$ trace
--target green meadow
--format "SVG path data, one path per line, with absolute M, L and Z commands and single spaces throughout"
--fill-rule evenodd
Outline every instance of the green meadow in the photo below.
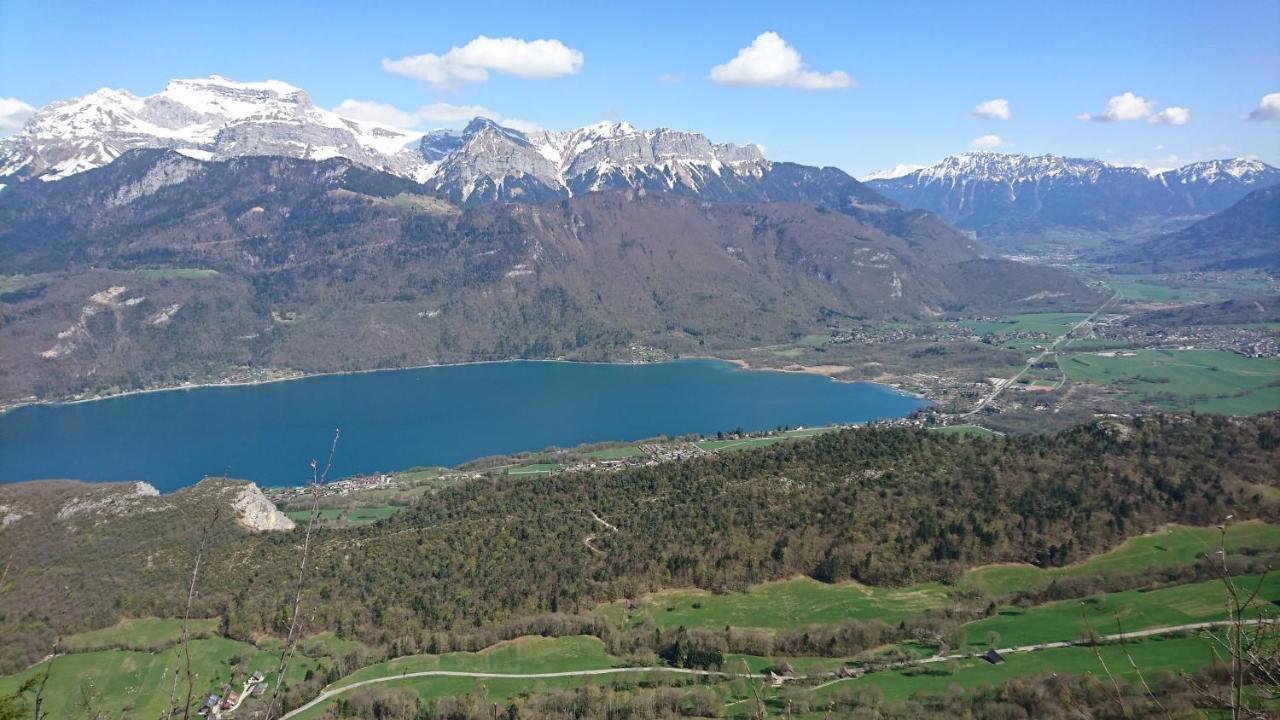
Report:
M 83 652 L 106 649 L 153 650 L 180 642 L 182 634 L 182 620 L 174 618 L 142 618 L 123 620 L 111 627 L 75 634 L 63 639 L 62 646 L 67 652 Z M 210 637 L 218 631 L 220 621 L 216 618 L 198 618 L 189 620 L 188 629 L 191 638 Z
M 888 699 L 904 699 L 918 693 L 942 693 L 954 688 L 971 689 L 984 685 L 994 685 L 1013 678 L 1049 673 L 1102 674 L 1102 668 L 1092 647 L 1068 647 L 1007 656 L 1006 662 L 994 665 L 975 657 L 956 661 L 955 672 L 950 672 L 944 663 L 933 667 L 876 673 L 857 678 L 835 682 L 815 691 L 820 698 L 825 693 L 838 692 L 841 687 L 878 686 Z M 1213 662 L 1213 642 L 1198 635 L 1180 638 L 1151 638 L 1125 646 L 1107 645 L 1098 649 L 1111 672 L 1118 678 L 1134 679 L 1135 675 L 1125 655 L 1126 649 L 1142 672 L 1193 670 Z
M 1122 573 L 1194 564 L 1199 558 L 1218 549 L 1221 543 L 1221 533 L 1215 528 L 1202 528 L 1172 525 L 1150 534 L 1131 538 L 1113 550 L 1089 558 L 1081 562 L 1060 568 L 1040 568 L 1024 564 L 1005 564 L 980 567 L 966 572 L 960 584 L 972 585 L 994 597 L 1044 586 L 1056 578 Z M 1257 550 L 1280 550 L 1280 525 L 1254 521 L 1246 521 L 1227 526 L 1226 546 L 1229 553 Z
M 1013 607 L 1002 608 L 997 615 L 969 624 L 967 639 L 972 646 L 987 646 L 992 632 L 996 634 L 996 646 L 1011 647 L 1083 638 L 1090 627 L 1100 636 L 1155 627 L 1175 626 L 1226 619 L 1225 591 L 1221 581 L 1213 580 L 1149 590 L 1133 590 L 1049 603 L 1024 609 Z M 1236 580 L 1245 596 L 1257 589 L 1259 602 L 1250 614 L 1280 598 L 1280 576 L 1244 576 Z
M 1088 317 L 1088 313 L 1032 313 L 1008 316 L 995 321 L 964 320 L 957 324 L 969 328 L 979 335 L 998 333 L 1012 333 L 1016 332 L 1035 333 L 1046 333 L 1052 336 L 1060 335 L 1066 332 L 1073 326 Z
M 1138 350 L 1130 354 L 1103 355 L 1095 353 L 1077 353 L 1063 358 L 1060 364 L 1069 379 L 1117 388 L 1130 396 L 1168 408 L 1193 409 L 1199 412 L 1248 415 L 1280 408 L 1280 358 L 1248 358 L 1230 352 L 1217 350 L 1162 350 Z
M 641 600 L 632 620 L 643 617 L 664 628 L 679 626 L 718 629 L 726 626 L 769 629 L 785 629 L 809 625 L 838 623 L 847 620 L 877 619 L 893 622 L 945 603 L 949 590 L 938 582 L 902 588 L 873 587 L 854 583 L 824 584 L 808 577 L 756 585 L 745 593 L 715 594 L 700 590 L 675 590 L 656 593 Z M 613 609 L 610 613 L 616 618 L 619 610 Z M 617 603 L 608 607 L 621 608 Z
M 351 508 L 325 508 L 320 510 L 318 519 L 328 523 L 355 525 L 366 524 L 389 517 L 404 508 L 398 506 L 360 506 Z M 296 522 L 306 522 L 310 515 L 310 510 L 285 511 L 285 515 Z
M 111 650 L 66 654 L 43 662 L 18 674 L 0 677 L 0 695 L 12 694 L 29 678 L 41 678 L 49 668 L 43 711 L 48 718 L 89 717 L 87 706 L 91 705 L 105 717 L 164 717 L 173 688 L 175 670 L 185 672 L 185 662 L 178 653 L 179 646 L 174 645 L 162 651 L 154 652 Z M 232 675 L 236 664 L 243 661 L 247 671 L 261 670 L 268 673 L 279 661 L 278 650 L 264 650 L 245 643 L 224 638 L 194 639 L 190 644 L 192 668 L 196 681 L 194 695 L 215 691 L 222 683 L 239 682 L 244 678 Z M 306 672 L 319 666 L 320 660 L 296 655 L 287 674 L 291 681 L 300 680 Z M 186 688 L 185 681 L 179 683 L 179 694 L 185 696 Z

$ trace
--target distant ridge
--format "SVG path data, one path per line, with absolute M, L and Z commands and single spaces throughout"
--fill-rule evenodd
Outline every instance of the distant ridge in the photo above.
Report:
M 949 157 L 934 165 L 888 178 L 871 179 L 866 184 L 903 205 L 937 213 L 958 227 L 975 231 L 979 238 L 996 241 L 1062 230 L 1111 235 L 1142 235 L 1171 223 L 1185 225 L 1201 217 L 1223 210 L 1258 188 L 1280 184 L 1280 170 L 1255 160 L 1237 159 L 1204 161 L 1162 172 L 1092 160 L 1051 155 L 1032 156 L 990 152 L 974 152 Z

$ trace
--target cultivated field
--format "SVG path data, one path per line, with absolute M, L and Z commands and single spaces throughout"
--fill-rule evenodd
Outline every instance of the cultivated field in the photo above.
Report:
M 1075 353 L 1063 358 L 1060 364 L 1069 379 L 1117 388 L 1134 398 L 1168 408 L 1191 409 L 1201 412 L 1241 415 L 1253 414 L 1280 408 L 1280 358 L 1248 358 L 1230 352 L 1215 350 L 1161 350 L 1134 350 L 1121 354 Z

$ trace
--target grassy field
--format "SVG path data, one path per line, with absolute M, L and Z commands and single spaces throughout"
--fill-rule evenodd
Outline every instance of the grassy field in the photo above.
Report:
M 214 277 L 220 274 L 216 270 L 204 268 L 156 268 L 154 269 L 143 269 L 135 271 L 144 277 L 155 280 L 160 279 L 196 279 Z
M 1220 544 L 1220 532 L 1213 528 L 1198 528 L 1174 525 L 1152 534 L 1131 538 L 1115 549 L 1066 567 L 1043 569 L 1023 564 L 1004 564 L 975 568 L 965 573 L 961 583 L 973 585 L 994 597 L 1046 585 L 1055 578 L 1094 575 L 1191 565 L 1200 557 L 1217 549 Z M 1253 520 L 1229 525 L 1227 533 L 1227 548 L 1230 553 L 1249 550 L 1274 550 L 1280 547 L 1280 526 Z
M 158 649 L 179 642 L 181 638 L 182 620 L 174 618 L 142 618 L 123 620 L 111 627 L 76 634 L 64 638 L 62 644 L 67 652 L 84 652 L 105 649 L 122 649 L 145 650 Z M 220 621 L 216 618 L 204 619 L 192 619 L 187 627 L 192 638 L 209 637 L 217 632 Z
M 634 457 L 640 455 L 642 452 L 638 446 L 632 445 L 623 446 L 607 448 L 587 453 L 587 457 L 599 460 L 613 460 Z
M 44 712 L 48 718 L 90 717 L 86 707 L 86 697 L 104 717 L 128 717 L 151 718 L 163 717 L 173 685 L 173 672 L 180 667 L 176 645 L 159 652 L 113 650 L 68 654 L 40 664 L 21 673 L 0 678 L 0 695 L 11 694 L 28 678 L 42 676 L 51 662 L 45 695 Z M 268 673 L 279 662 L 278 649 L 264 650 L 245 643 L 223 638 L 211 638 L 191 641 L 192 669 L 196 676 L 195 694 L 214 690 L 222 683 L 243 678 L 231 676 L 236 663 L 243 660 L 248 673 L 258 669 Z M 300 680 L 308 670 L 317 668 L 320 660 L 296 655 L 288 674 L 291 681 Z M 185 685 L 180 683 L 180 692 L 185 693 Z
M 836 430 L 836 428 L 823 427 L 819 428 L 809 428 L 786 431 L 765 437 L 718 440 L 706 440 L 695 442 L 696 446 L 705 451 L 714 452 L 732 451 L 771 445 L 791 439 L 808 437 Z
M 623 666 L 618 659 L 608 654 L 602 641 L 594 637 L 580 636 L 553 638 L 530 636 L 497 644 L 480 652 L 408 656 L 366 667 L 333 683 L 332 687 L 341 687 L 361 680 L 399 674 L 436 670 L 506 673 L 542 673 L 597 669 Z M 590 683 L 609 682 L 609 676 L 598 677 L 528 680 L 514 680 L 433 677 L 410 679 L 388 683 L 383 687 L 411 687 L 424 699 L 476 692 L 483 686 L 490 698 L 503 698 L 539 688 L 569 687 Z M 304 714 L 302 718 L 315 718 L 324 715 L 323 704 Z
M 514 475 L 545 474 L 558 470 L 559 465 L 555 463 L 534 463 L 512 467 L 507 470 L 507 474 Z
M 946 435 L 963 435 L 977 437 L 998 437 L 1004 434 L 978 425 L 968 424 L 950 426 L 930 428 L 931 431 Z
M 957 670 L 953 674 L 940 666 L 926 671 L 910 670 L 877 673 L 836 683 L 815 692 L 819 697 L 843 687 L 878 686 L 889 699 L 907 698 L 917 693 L 934 693 L 945 692 L 952 688 L 971 689 L 986 684 L 997 684 L 1009 679 L 1047 673 L 1087 673 L 1101 675 L 1102 669 L 1091 647 L 1069 647 L 1008 656 L 1006 662 L 994 665 L 980 659 L 957 660 Z M 1134 660 L 1145 673 L 1161 670 L 1179 671 L 1195 669 L 1209 664 L 1213 660 L 1211 640 L 1196 636 L 1181 638 L 1155 638 L 1129 644 L 1127 648 Z M 1114 645 L 1100 648 L 1104 660 L 1117 677 L 1130 679 L 1133 673 L 1121 647 Z
M 1200 412 L 1242 415 L 1253 414 L 1280 408 L 1280 358 L 1249 358 L 1220 350 L 1138 350 L 1132 354 L 1107 356 L 1087 353 L 1072 354 L 1060 362 L 1069 379 L 1118 388 L 1131 396 L 1169 408 L 1192 409 Z
M 1106 285 L 1120 294 L 1120 299 L 1134 302 L 1171 303 L 1205 302 L 1219 300 L 1243 293 L 1262 293 L 1274 291 L 1274 284 L 1263 276 L 1244 276 L 1221 278 L 1212 278 L 1200 281 L 1157 275 L 1141 275 L 1116 275 L 1105 278 Z
M 850 620 L 881 619 L 890 622 L 945 604 L 951 589 L 937 582 L 900 588 L 869 587 L 855 583 L 827 584 L 805 578 L 756 585 L 744 593 L 715 594 L 698 590 L 674 590 L 656 593 L 641 599 L 638 609 L 629 615 L 622 601 L 599 606 L 595 611 L 621 624 L 647 618 L 660 627 L 684 626 L 718 629 L 726 626 L 783 629 Z M 1111 574 L 1189 565 L 1218 546 L 1219 538 L 1217 529 L 1171 526 L 1159 532 L 1130 539 L 1113 550 L 1062 568 L 1041 569 L 1030 565 L 1008 564 L 987 566 L 967 571 L 958 585 L 974 587 L 996 597 L 1045 585 L 1055 578 Z M 1280 549 L 1280 525 L 1251 521 L 1230 525 L 1227 538 L 1228 552 Z
M 320 510 L 319 519 L 327 523 L 354 525 L 366 524 L 389 517 L 404 508 L 397 506 L 360 506 L 351 508 L 326 508 Z M 306 522 L 310 514 L 310 510 L 295 510 L 285 512 L 285 515 L 296 522 Z
M 964 320 L 957 324 L 969 328 L 979 335 L 995 333 L 1012 333 L 1016 332 L 1035 333 L 1043 332 L 1053 336 L 1061 335 L 1077 323 L 1088 317 L 1088 313 L 1034 313 L 1008 316 L 995 321 Z
M 640 601 L 640 606 L 631 616 L 632 621 L 643 617 L 664 628 L 680 626 L 717 629 L 727 626 L 772 629 L 784 629 L 814 624 L 828 624 L 854 619 L 879 619 L 892 622 L 945 603 L 948 591 L 942 584 L 932 583 L 903 588 L 880 588 L 851 583 L 829 585 L 806 578 L 757 585 L 747 592 L 719 595 L 697 590 L 679 590 L 656 593 Z M 620 604 L 613 603 L 604 612 L 617 619 L 623 611 Z
M 1213 580 L 1145 591 L 1133 590 L 1095 596 L 1087 599 L 1055 602 L 1023 609 L 1012 607 L 1002 608 L 998 615 L 968 624 L 968 642 L 975 646 L 987 646 L 989 633 L 996 633 L 998 647 L 1029 645 L 1084 637 L 1088 628 L 1085 619 L 1086 611 L 1094 632 L 1103 635 L 1155 627 L 1171 626 L 1227 619 L 1223 583 Z M 1273 600 L 1280 600 L 1280 576 L 1246 576 L 1238 579 L 1238 584 L 1246 594 L 1262 583 L 1258 596 L 1263 606 L 1269 606 Z

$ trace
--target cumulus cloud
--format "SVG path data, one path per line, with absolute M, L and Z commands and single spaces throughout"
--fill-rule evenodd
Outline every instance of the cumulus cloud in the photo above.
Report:
M 36 108 L 16 98 L 0 98 L 0 133 L 8 133 L 18 130 L 35 113 Z
M 1183 107 L 1172 106 L 1163 109 L 1153 114 L 1148 118 L 1148 122 L 1152 124 L 1181 126 L 1190 122 L 1191 116 L 1190 109 Z
M 970 141 L 970 147 L 977 149 L 989 149 L 998 147 L 1005 144 L 1004 140 L 999 136 L 995 134 L 985 134 Z
M 1260 100 L 1257 106 L 1246 118 L 1252 121 L 1280 121 L 1280 92 L 1265 94 Z
M 347 99 L 334 108 L 333 112 L 352 119 L 377 122 L 404 129 L 413 129 L 423 125 L 444 126 L 461 124 L 477 117 L 488 118 L 504 126 L 524 132 L 530 132 L 542 129 L 535 123 L 517 118 L 504 117 L 499 113 L 481 105 L 457 105 L 440 102 L 424 105 L 411 112 L 401 110 L 390 104 L 352 99 Z
M 1112 122 L 1138 120 L 1150 116 L 1153 110 L 1154 103 L 1136 95 L 1131 92 L 1126 92 L 1121 95 L 1115 96 L 1109 99 L 1102 113 L 1094 115 L 1085 114 L 1078 117 L 1082 120 L 1100 122 Z
M 984 119 L 999 119 L 1006 120 L 1011 118 L 1011 111 L 1009 106 L 1009 102 L 1005 99 L 990 99 L 982 102 L 975 106 L 971 112 L 971 116 Z
M 477 83 L 487 81 L 490 71 L 527 79 L 543 79 L 575 74 L 581 71 L 583 63 L 583 53 L 567 46 L 557 39 L 540 39 L 529 41 L 511 37 L 491 38 L 481 35 L 462 46 L 456 46 L 442 54 L 429 53 L 396 59 L 384 58 L 380 65 L 387 71 L 421 80 L 433 86 L 444 88 L 466 83 Z
M 711 69 L 709 79 L 718 84 L 739 86 L 789 87 L 807 90 L 831 90 L 848 88 L 854 85 L 854 79 L 845 72 L 838 70 L 823 72 L 811 70 L 805 64 L 799 52 L 776 33 L 771 31 L 762 33 L 747 47 L 740 49 L 734 58 Z

